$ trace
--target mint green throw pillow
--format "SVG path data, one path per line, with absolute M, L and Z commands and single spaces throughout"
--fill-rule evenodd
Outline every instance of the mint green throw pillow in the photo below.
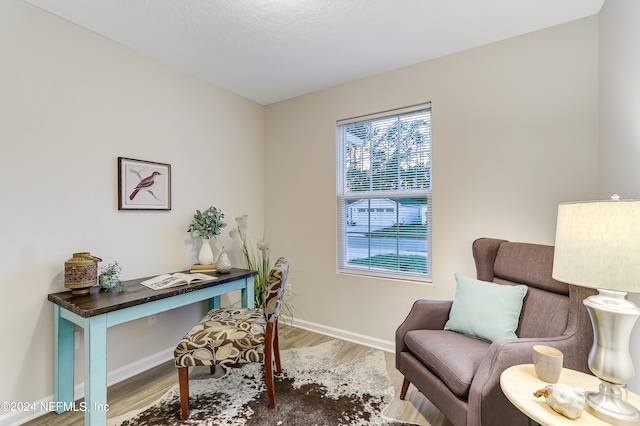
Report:
M 515 332 L 517 328 L 524 298 L 528 289 L 526 285 L 502 285 L 478 280 L 456 273 L 456 289 L 455 296 L 448 320 L 443 329 L 459 332 L 474 337 L 491 342 L 501 339 L 517 338 Z

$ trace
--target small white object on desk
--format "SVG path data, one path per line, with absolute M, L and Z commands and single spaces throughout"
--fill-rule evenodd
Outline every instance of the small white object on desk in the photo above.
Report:
M 217 272 L 220 273 L 225 274 L 230 272 L 232 268 L 232 265 L 229 257 L 224 247 L 222 247 L 222 249 L 216 264 Z

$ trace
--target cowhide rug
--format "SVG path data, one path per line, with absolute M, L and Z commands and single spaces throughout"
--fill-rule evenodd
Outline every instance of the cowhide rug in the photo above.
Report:
M 332 360 L 343 344 L 337 339 L 313 347 L 281 350 L 283 374 L 276 377 L 276 408 L 269 410 L 261 363 L 246 364 L 238 368 L 218 368 L 216 375 L 190 379 L 190 418 L 184 422 L 180 417 L 179 395 L 177 385 L 149 407 L 109 420 L 110 425 L 128 426 L 135 425 L 191 425 L 212 426 L 235 425 L 257 426 L 298 425 L 320 425 L 324 426 L 341 425 L 407 425 L 384 416 L 383 411 L 395 395 L 386 370 L 384 353 L 373 349 L 351 362 L 336 364 Z

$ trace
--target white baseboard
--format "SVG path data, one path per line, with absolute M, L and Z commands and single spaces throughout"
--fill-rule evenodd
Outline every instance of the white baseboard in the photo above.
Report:
M 151 368 L 173 359 L 174 359 L 174 354 L 175 346 L 173 346 L 144 358 L 119 368 L 112 371 L 107 375 L 107 386 L 110 386 L 141 373 Z M 82 390 L 82 394 L 84 397 L 84 384 Z
M 107 386 L 110 386 L 141 373 L 149 369 L 172 359 L 174 347 L 161 351 L 144 358 L 111 371 L 107 375 Z M 0 426 L 17 426 L 41 416 L 49 412 L 46 408 L 53 400 L 53 395 L 50 395 L 37 401 L 29 401 L 31 406 L 29 411 L 25 410 L 8 412 L 0 415 Z M 84 397 L 84 382 L 74 386 L 74 393 L 75 401 Z
M 359 344 L 388 352 L 395 353 L 395 342 L 380 339 L 328 326 L 299 319 L 295 318 L 286 318 L 283 322 L 292 326 L 347 341 Z
M 384 340 L 332 327 L 295 318 L 287 318 L 284 322 L 292 326 L 347 341 L 392 353 L 395 351 L 395 342 Z M 107 386 L 113 385 L 172 359 L 174 347 L 172 347 L 111 371 L 107 375 Z M 0 426 L 18 426 L 45 414 L 50 411 L 22 411 L 8 412 L 0 415 Z M 32 403 L 37 408 L 48 406 L 53 400 L 53 394 Z M 74 386 L 74 395 L 76 400 L 84 397 L 84 382 Z

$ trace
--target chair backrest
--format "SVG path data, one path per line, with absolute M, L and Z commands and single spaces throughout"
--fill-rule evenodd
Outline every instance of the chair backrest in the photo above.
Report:
M 270 273 L 268 281 L 265 290 L 265 303 L 264 307 L 266 318 L 268 322 L 276 322 L 282 306 L 286 287 L 286 282 L 288 275 L 289 266 L 288 262 L 284 257 L 280 257 L 276 262 Z
M 538 338 L 564 336 L 572 342 L 572 346 L 564 348 L 564 367 L 589 373 L 587 362 L 588 354 L 593 342 L 593 328 L 587 311 L 583 303 L 585 298 L 596 293 L 597 290 L 571 285 L 552 279 L 554 247 L 534 244 L 510 242 L 498 239 L 481 238 L 473 242 L 473 254 L 476 265 L 478 279 L 503 284 L 523 284 L 528 286 L 528 291 L 524 301 L 519 324 L 516 334 L 521 338 L 533 337 Z
M 518 328 L 516 334 L 520 337 L 532 337 L 539 338 L 561 336 L 566 330 L 570 312 L 569 285 L 555 280 L 551 277 L 553 265 L 554 247 L 545 245 L 511 242 L 495 239 L 484 238 L 476 240 L 473 244 L 473 253 L 476 264 L 478 279 L 501 284 L 523 284 L 529 287 L 524 301 Z

